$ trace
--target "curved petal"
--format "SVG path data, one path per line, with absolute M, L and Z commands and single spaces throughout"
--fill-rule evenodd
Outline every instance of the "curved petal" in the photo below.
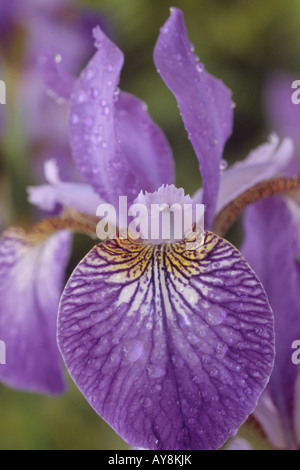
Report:
M 45 239 L 38 241 L 30 237 L 22 229 L 9 229 L 2 237 L 0 243 L 0 337 L 6 346 L 6 365 L 0 366 L 0 381 L 14 388 L 41 393 L 55 394 L 64 391 L 65 387 L 60 356 L 56 342 L 56 321 L 58 305 L 64 279 L 64 272 L 68 258 L 70 241 L 70 234 L 64 231 Z
M 216 214 L 220 211 L 229 203 L 245 191 L 259 182 L 273 177 L 281 173 L 287 168 L 293 157 L 294 146 L 292 140 L 287 138 L 280 143 L 277 136 L 273 134 L 268 142 L 251 151 L 245 160 L 236 163 L 229 168 L 223 171 L 221 175 L 217 204 L 216 209 Z M 201 203 L 203 195 L 202 188 L 194 194 L 193 199 L 195 203 Z
M 131 203 L 141 190 L 153 191 L 163 183 L 172 182 L 173 178 L 173 168 L 171 152 L 163 134 L 153 123 L 146 112 L 145 105 L 136 98 L 126 93 L 120 93 L 117 89 L 120 71 L 123 63 L 123 56 L 121 52 L 104 34 L 101 30 L 97 29 L 95 33 L 96 43 L 98 50 L 75 84 L 71 99 L 71 112 L 70 125 L 71 145 L 75 161 L 80 171 L 103 199 L 109 203 L 116 204 L 119 195 L 127 195 Z
M 225 143 L 232 131 L 232 119 L 233 115 L 231 93 L 222 82 L 206 72 L 203 65 L 198 63 L 192 51 L 192 46 L 188 39 L 184 23 L 183 15 L 180 10 L 173 8 L 170 17 L 161 30 L 154 52 L 154 60 L 159 72 L 166 84 L 176 97 L 185 126 L 198 158 L 203 181 L 203 202 L 206 206 L 205 218 L 208 229 L 212 225 L 217 199 L 219 184 L 221 159 Z
M 29 202 L 43 210 L 50 211 L 54 211 L 59 206 L 67 207 L 91 215 L 96 216 L 97 207 L 104 201 L 95 193 L 92 187 L 87 184 L 77 183 L 62 182 L 59 177 L 59 170 L 55 160 L 47 160 L 44 165 L 46 178 L 50 184 L 48 184 L 27 188 L 29 196 Z
M 291 356 L 292 351 L 291 346 L 294 340 L 300 338 L 299 271 L 299 263 L 296 257 L 297 242 L 293 222 L 293 218 L 284 199 L 277 197 L 270 197 L 255 204 L 246 210 L 245 225 L 246 238 L 242 248 L 243 253 L 260 278 L 266 290 L 269 300 L 274 312 L 275 321 L 276 359 L 274 369 L 268 386 L 268 390 L 275 406 L 280 414 L 288 448 L 295 447 L 293 432 L 293 409 L 291 405 L 294 401 L 293 395 L 297 371 L 297 367 L 292 363 Z
M 124 240 L 112 240 L 94 247 L 76 268 L 65 288 L 59 309 L 58 336 L 59 347 L 71 376 L 90 404 L 127 442 L 137 447 L 157 449 L 214 449 L 220 447 L 237 429 L 253 410 L 270 374 L 274 355 L 272 314 L 264 290 L 253 271 L 233 246 L 210 232 L 206 232 L 203 245 L 197 251 L 186 251 L 184 241 L 174 245 L 147 245 Z
M 140 184 L 140 189 L 149 188 L 147 191 L 153 191 L 159 188 L 163 184 L 172 184 L 174 181 L 174 163 L 171 150 L 169 144 L 160 128 L 153 123 L 147 111 L 147 106 L 136 97 L 126 92 L 120 92 L 116 104 L 116 134 L 120 144 L 121 151 L 126 157 L 127 163 L 134 173 Z
M 88 184 L 74 183 L 61 183 L 58 185 L 43 185 L 27 188 L 29 196 L 29 202 L 43 210 L 54 212 L 58 205 L 71 208 L 84 213 L 95 216 L 97 208 L 103 201 Z

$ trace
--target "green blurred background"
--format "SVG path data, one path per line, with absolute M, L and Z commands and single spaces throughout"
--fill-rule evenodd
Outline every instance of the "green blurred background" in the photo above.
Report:
M 125 55 L 125 65 L 122 73 L 120 87 L 135 94 L 147 103 L 152 117 L 164 130 L 172 146 L 176 163 L 176 183 L 191 194 L 201 186 L 201 180 L 196 159 L 190 143 L 186 136 L 175 100 L 156 72 L 152 59 L 153 50 L 160 28 L 168 17 L 171 5 L 183 9 L 189 37 L 207 70 L 223 80 L 232 91 L 236 105 L 233 135 L 226 146 L 225 158 L 231 163 L 246 156 L 249 150 L 266 140 L 270 130 L 265 119 L 262 96 L 265 79 L 275 71 L 282 70 L 291 72 L 300 79 L 300 4 L 299 0 L 203 0 L 172 1 L 155 0 L 91 0 L 81 2 L 102 13 L 110 24 L 113 38 Z M 70 380 L 70 390 L 63 396 L 52 398 L 17 392 L 0 385 L 0 449 L 128 449 L 127 445 L 95 414 Z M 35 182 L 29 168 L 28 149 L 14 118 L 1 144 L 0 163 L 0 207 L 3 227 L 11 223 L 29 225 L 35 214 L 26 202 L 25 191 L 27 184 Z M 82 236 L 76 236 L 69 271 L 73 268 L 93 242 Z M 237 223 L 227 237 L 238 245 L 242 234 Z M 251 430 L 251 437 L 257 448 L 267 448 L 267 444 L 254 436 Z M 243 435 L 248 435 L 248 430 L 242 430 Z

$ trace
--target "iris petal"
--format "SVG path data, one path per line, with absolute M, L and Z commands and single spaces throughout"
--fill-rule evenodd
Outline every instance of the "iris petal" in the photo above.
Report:
M 131 203 L 141 190 L 154 191 L 163 183 L 173 182 L 173 167 L 172 156 L 168 143 L 160 130 L 150 119 L 142 102 L 129 94 L 120 92 L 117 88 L 120 72 L 123 62 L 123 54 L 98 28 L 95 33 L 98 50 L 76 82 L 71 99 L 71 111 L 70 126 L 71 144 L 74 158 L 79 170 L 102 198 L 109 203 L 116 204 L 119 195 L 127 195 Z
M 56 342 L 56 321 L 58 304 L 64 278 L 64 271 L 67 262 L 69 251 L 70 234 L 64 231 L 52 236 L 48 239 L 37 241 L 26 235 L 22 229 L 11 229 L 4 233 L 0 243 L 0 337 L 6 346 L 6 365 L 0 366 L 0 380 L 6 384 L 17 389 L 53 394 L 64 391 L 65 387 L 60 357 Z
M 298 242 L 295 232 L 293 217 L 285 200 L 277 195 L 258 202 L 247 209 L 245 220 L 245 230 L 246 236 L 242 249 L 243 254 L 259 276 L 266 290 L 269 300 L 274 312 L 276 347 L 276 359 L 273 372 L 268 387 L 268 391 L 273 402 L 279 413 L 282 423 L 288 448 L 295 448 L 295 438 L 293 434 L 293 409 L 291 405 L 294 401 L 294 394 L 297 371 L 297 366 L 293 364 L 291 359 L 292 351 L 291 346 L 294 340 L 299 339 L 300 333 L 299 282 Z
M 57 163 L 54 159 L 52 159 L 45 162 L 44 169 L 45 177 L 49 183 L 44 185 L 29 187 L 27 188 L 29 196 L 29 202 L 46 211 L 53 211 L 57 209 L 57 206 L 67 207 L 90 215 L 95 216 L 98 206 L 103 202 L 90 185 L 79 182 L 62 182 L 59 175 L 59 169 Z
M 176 97 L 187 132 L 197 155 L 203 180 L 203 202 L 206 206 L 205 220 L 208 228 L 212 225 L 216 204 L 219 184 L 221 159 L 225 143 L 231 133 L 233 115 L 231 93 L 222 82 L 206 72 L 203 65 L 197 62 L 191 45 L 188 39 L 184 23 L 183 15 L 180 10 L 173 8 L 170 17 L 162 29 L 154 53 L 154 60 L 160 74 L 166 84 Z
M 210 232 L 206 232 L 203 246 L 197 251 L 186 251 L 184 242 L 166 245 L 153 245 L 127 240 L 112 240 L 94 247 L 76 268 L 65 288 L 59 310 L 58 333 L 59 346 L 70 374 L 90 404 L 127 442 L 137 447 L 159 449 L 218 449 L 237 429 L 253 410 L 271 372 L 274 351 L 272 314 L 264 290 L 253 271 L 233 246 Z
M 288 138 L 284 139 L 280 142 L 277 136 L 274 134 L 270 136 L 269 142 L 264 143 L 254 150 L 251 151 L 244 161 L 237 162 L 229 168 L 222 172 L 216 210 L 217 214 L 228 204 L 245 191 L 261 181 L 269 179 L 283 173 L 291 161 L 293 157 L 294 146 L 292 140 Z M 201 203 L 203 190 L 201 188 L 193 197 L 194 203 Z

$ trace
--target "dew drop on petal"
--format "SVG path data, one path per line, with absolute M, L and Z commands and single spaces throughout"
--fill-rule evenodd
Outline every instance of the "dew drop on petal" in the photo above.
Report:
M 54 60 L 56 63 L 60 63 L 62 60 L 62 56 L 60 54 L 56 54 L 54 58 Z
M 227 161 L 223 159 L 220 164 L 220 170 L 223 171 L 228 167 L 228 163 Z
M 208 309 L 206 313 L 206 321 L 211 325 L 218 325 L 222 323 L 226 318 L 227 314 L 225 309 L 217 305 L 214 305 Z
M 147 408 L 151 406 L 152 405 L 152 401 L 150 397 L 142 397 L 141 399 L 141 403 L 145 409 L 146 408 Z
M 153 379 L 159 378 L 165 375 L 165 369 L 160 366 L 154 365 L 152 365 L 147 368 L 149 377 Z
M 123 346 L 122 351 L 122 356 L 130 362 L 136 362 L 141 356 L 143 352 L 143 345 L 140 341 L 136 340 L 129 340 L 131 341 L 127 341 Z

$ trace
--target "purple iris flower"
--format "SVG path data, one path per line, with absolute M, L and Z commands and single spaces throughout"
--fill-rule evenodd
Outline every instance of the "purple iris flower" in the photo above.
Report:
M 254 416 L 260 423 L 272 446 L 277 449 L 300 449 L 300 366 L 292 362 L 292 355 L 294 351 L 292 347 L 293 342 L 300 339 L 300 307 L 299 298 L 300 278 L 299 263 L 300 247 L 299 240 L 300 204 L 299 191 L 283 197 L 275 196 L 260 201 L 252 206 L 246 211 L 245 222 L 245 232 L 246 236 L 242 249 L 244 255 L 259 276 L 265 288 L 273 310 L 275 319 L 276 358 L 273 372 L 268 386 L 263 394 L 255 411 Z M 299 138 L 300 106 L 293 104 L 291 99 L 293 78 L 287 74 L 281 73 L 273 76 L 268 83 L 265 94 L 266 108 L 270 121 L 280 135 L 287 135 L 293 138 L 295 145 L 293 157 L 284 174 L 295 175 L 299 173 L 300 163 L 300 142 Z
M 231 132 L 233 108 L 230 91 L 198 62 L 187 36 L 181 11 L 173 8 L 170 17 L 161 30 L 154 52 L 154 61 L 163 80 L 176 97 L 184 123 L 198 159 L 204 186 L 192 199 L 205 203 L 206 229 L 201 247 L 194 251 L 187 250 L 183 240 L 177 243 L 142 243 L 118 238 L 97 244 L 75 269 L 65 287 L 58 306 L 69 248 L 71 230 L 80 230 L 92 233 L 95 229 L 90 220 L 101 202 L 117 204 L 119 196 L 127 195 L 129 202 L 154 199 L 158 202 L 182 203 L 191 199 L 174 186 L 173 160 L 170 148 L 162 132 L 151 120 L 144 104 L 137 98 L 118 89 L 119 76 L 123 63 L 123 53 L 97 28 L 95 34 L 97 51 L 77 80 L 66 75 L 61 62 L 49 59 L 45 65 L 48 69 L 53 93 L 70 100 L 70 136 L 74 161 L 87 183 L 63 182 L 53 161 L 46 165 L 47 185 L 29 189 L 30 201 L 49 211 L 58 203 L 74 210 L 40 223 L 27 234 L 19 229 L 11 229 L 4 234 L 0 244 L 0 336 L 7 345 L 7 366 L 0 368 L 0 380 L 16 388 L 57 393 L 64 388 L 54 332 L 58 307 L 58 344 L 69 373 L 92 407 L 129 443 L 137 447 L 156 449 L 217 449 L 232 436 L 255 408 L 272 370 L 274 353 L 273 316 L 263 287 L 257 276 L 235 247 L 211 231 L 216 212 L 252 185 L 275 175 L 290 162 L 293 148 L 289 139 L 280 142 L 276 136 L 250 154 L 244 162 L 222 171 L 222 156 L 225 143 Z

